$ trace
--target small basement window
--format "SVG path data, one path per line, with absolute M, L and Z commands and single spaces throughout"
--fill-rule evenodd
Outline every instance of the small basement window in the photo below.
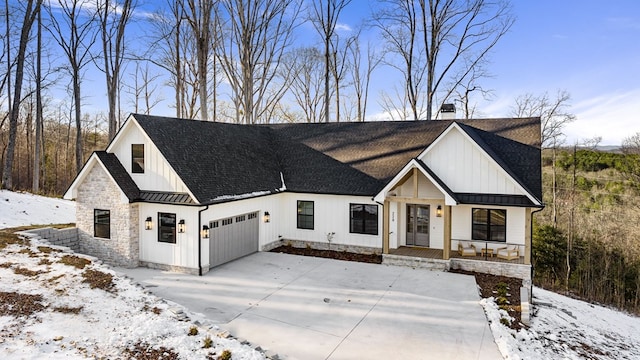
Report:
M 101 238 L 110 239 L 110 210 L 94 209 L 94 237 Z
M 158 213 L 158 242 L 170 243 L 175 244 L 176 242 L 176 214 L 170 213 Z
M 132 164 L 132 173 L 144 173 L 144 144 L 131 144 Z

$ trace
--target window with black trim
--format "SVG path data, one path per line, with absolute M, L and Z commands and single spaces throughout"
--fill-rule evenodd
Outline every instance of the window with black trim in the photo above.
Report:
M 144 173 L 144 144 L 131 144 L 132 164 L 132 173 Z
M 162 213 L 158 212 L 158 242 L 170 243 L 175 244 L 176 242 L 176 214 L 170 213 Z
M 378 235 L 378 205 L 362 204 L 350 204 L 350 233 L 358 233 L 363 234 Z
M 298 200 L 297 203 L 297 228 L 302 229 L 307 229 L 314 230 L 314 201 L 302 201 Z
M 502 209 L 492 209 L 472 208 L 472 239 L 475 240 L 493 241 L 500 242 L 506 242 L 506 210 Z
M 94 237 L 101 238 L 110 239 L 110 210 L 94 209 Z

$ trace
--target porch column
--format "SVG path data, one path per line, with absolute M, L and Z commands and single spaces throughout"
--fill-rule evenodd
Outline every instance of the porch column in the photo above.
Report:
M 443 259 L 447 261 L 450 257 L 451 241 L 451 206 L 445 205 L 443 213 L 444 219 L 444 238 L 443 255 Z
M 382 232 L 383 230 L 383 254 L 388 254 L 389 252 L 389 231 L 390 233 L 389 224 L 390 224 L 389 217 L 389 212 L 390 202 L 387 200 L 385 200 L 383 206 L 383 227 Z
M 531 224 L 532 224 L 532 208 L 525 208 L 525 240 L 524 263 L 526 265 L 531 265 L 531 258 L 532 238 L 531 234 L 532 234 Z

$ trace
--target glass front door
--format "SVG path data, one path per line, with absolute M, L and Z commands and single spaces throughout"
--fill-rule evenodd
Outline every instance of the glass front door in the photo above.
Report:
M 406 244 L 410 246 L 416 246 L 429 247 L 430 207 L 426 205 L 407 204 L 407 223 Z

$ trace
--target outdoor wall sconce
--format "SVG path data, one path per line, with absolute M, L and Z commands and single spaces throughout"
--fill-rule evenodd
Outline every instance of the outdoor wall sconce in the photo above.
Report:
M 202 238 L 207 239 L 209 238 L 209 227 L 207 225 L 203 225 L 202 228 L 202 232 L 201 234 Z
M 442 206 L 440 205 L 438 205 L 436 211 L 436 216 L 438 217 L 442 217 Z
M 178 232 L 180 233 L 184 233 L 186 228 L 185 222 L 184 219 L 181 219 L 178 224 Z
M 270 213 L 267 211 L 265 211 L 263 218 L 263 222 L 265 223 L 269 223 L 270 221 Z
M 152 228 L 152 219 L 151 217 L 147 217 L 145 221 L 145 230 L 151 230 Z

